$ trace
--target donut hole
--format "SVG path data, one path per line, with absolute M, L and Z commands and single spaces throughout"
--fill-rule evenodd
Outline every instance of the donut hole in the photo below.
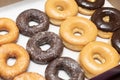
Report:
M 64 7 L 60 5 L 58 5 L 56 6 L 57 10 L 62 11 L 64 11 Z
M 74 36 L 82 36 L 84 32 L 83 31 L 82 29 L 75 28 L 73 31 Z
M 104 64 L 105 63 L 105 59 L 101 56 L 99 54 L 95 54 L 93 57 L 94 61 L 99 64 Z
M 110 16 L 104 16 L 103 19 L 103 21 L 108 23 L 109 21 L 110 23 Z
M 16 60 L 14 57 L 11 57 L 7 59 L 7 65 L 12 66 L 15 64 Z
M 70 76 L 63 70 L 59 70 L 58 73 L 58 77 L 60 77 L 62 79 L 64 75 L 64 80 L 69 80 L 70 78 Z
M 29 27 L 38 26 L 40 24 L 36 21 L 31 21 L 28 23 Z
M 47 51 L 50 47 L 50 45 L 46 43 L 47 44 L 43 44 L 39 46 L 43 51 Z
M 4 35 L 8 34 L 8 31 L 6 30 L 0 30 L 0 35 Z

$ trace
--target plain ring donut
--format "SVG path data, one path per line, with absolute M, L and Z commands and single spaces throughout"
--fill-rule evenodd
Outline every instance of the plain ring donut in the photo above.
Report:
M 108 36 L 109 37 L 105 36 L 107 37 L 103 36 L 105 35 L 105 32 L 107 36 L 107 33 L 110 33 L 111 32 L 112 33 L 118 29 L 120 28 L 120 11 L 114 8 L 106 7 L 102 7 L 104 8 L 100 8 L 95 11 L 91 18 L 91 21 L 96 25 L 100 32 L 98 32 L 98 36 L 103 37 L 101 38 L 106 38 L 111 38 L 112 34 L 110 35 L 108 34 Z
M 77 3 L 79 7 L 79 12 L 86 15 L 91 15 L 95 12 L 93 11 L 100 8 L 104 5 L 105 0 L 75 0 Z
M 19 33 L 19 31 L 17 27 L 15 22 L 12 20 L 8 18 L 0 18 L 0 31 L 4 31 L 9 32 L 3 35 L 1 33 L 0 38 L 0 45 L 8 43 L 14 42 L 18 39 Z
M 46 31 L 48 30 L 49 26 L 49 19 L 47 15 L 43 12 L 39 10 L 35 9 L 29 9 L 27 10 L 26 10 L 19 14 L 16 20 L 16 23 L 20 31 L 20 33 L 26 36 L 29 36 L 30 37 L 39 32 Z M 31 25 L 28 23 L 32 22 L 32 21 L 38 23 L 35 25 Z
M 46 80 L 64 80 L 66 79 L 62 79 L 59 77 L 58 77 L 57 73 L 58 75 L 59 70 L 63 70 L 67 72 L 67 73 L 70 77 L 70 79 L 68 80 L 84 80 L 85 77 L 84 76 L 83 72 L 82 72 L 80 67 L 78 63 L 74 60 L 70 58 L 66 57 L 62 57 L 58 58 L 54 60 L 49 64 L 48 65 L 45 71 L 45 74 Z
M 83 48 L 80 54 L 79 59 L 80 65 L 81 67 L 84 71 L 87 78 L 91 78 L 96 76 L 116 66 L 119 64 L 120 57 L 116 50 L 110 45 L 106 43 L 102 42 L 94 41 L 96 42 L 91 42 Z
M 0 65 L 3 65 L 1 66 L 0 67 L 0 76 L 5 79 L 11 79 L 20 74 L 26 71 L 29 65 L 29 60 L 30 62 L 29 57 L 29 55 L 26 50 L 22 47 L 18 45 L 13 43 L 11 43 L 7 44 L 1 45 L 0 50 Z M 16 58 L 16 62 L 12 65 L 10 66 L 6 63 L 9 58 Z
M 45 80 L 45 78 L 41 75 L 37 73 L 33 72 L 26 72 L 24 73 L 23 73 L 15 77 L 13 80 Z
M 73 0 L 47 0 L 47 1 L 45 5 L 45 11 L 48 16 L 49 16 L 50 20 L 50 22 L 56 25 L 60 25 L 63 21 L 69 17 L 77 15 L 78 11 L 78 7 L 76 2 Z
M 27 47 L 26 48 L 30 55 L 31 59 L 32 60 L 37 63 L 41 64 L 45 64 L 50 62 L 56 58 L 61 56 L 63 49 L 63 45 L 62 41 L 57 34 L 56 34 L 52 32 L 48 32 L 44 31 L 46 32 L 40 32 L 36 34 L 28 40 Z M 44 44 L 48 44 L 50 47 L 50 48 L 46 50 L 42 50 L 40 46 L 46 45 Z
M 64 45 L 68 48 L 72 50 L 79 51 L 87 44 L 90 42 L 95 40 L 97 35 L 97 29 L 93 22 L 85 18 L 81 17 L 71 17 L 67 19 L 61 24 L 60 31 L 60 35 L 63 41 Z

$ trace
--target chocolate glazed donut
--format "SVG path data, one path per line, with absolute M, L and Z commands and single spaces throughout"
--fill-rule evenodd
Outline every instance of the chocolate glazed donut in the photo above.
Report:
M 103 7 L 105 8 L 100 8 L 95 11 L 91 18 L 91 19 L 96 25 L 98 29 L 106 32 L 113 32 L 119 28 L 120 28 L 120 11 L 116 10 L 118 9 L 107 7 Z M 108 16 L 109 17 L 109 21 L 107 22 L 102 19 L 107 16 Z
M 16 23 L 20 31 L 20 33 L 26 36 L 32 37 L 30 36 L 32 36 L 38 32 L 44 31 L 48 30 L 49 26 L 49 20 L 47 15 L 43 12 L 39 10 L 35 9 L 31 9 L 23 11 L 18 17 L 17 16 Z M 28 24 L 32 21 L 38 23 L 38 25 L 35 25 L 31 26 Z
M 58 58 L 53 61 L 49 64 L 48 65 L 45 71 L 45 74 L 46 80 L 65 80 L 59 77 L 58 78 L 58 74 L 59 70 L 63 70 L 67 72 L 67 73 L 70 77 L 70 79 L 68 80 L 84 80 L 84 76 L 83 72 L 82 72 L 79 64 L 74 60 L 70 58 L 66 57 L 62 57 Z
M 63 50 L 63 44 L 61 40 L 58 36 L 58 35 L 52 32 L 48 32 L 44 31 L 46 32 L 40 32 L 31 37 L 28 41 L 27 46 L 26 48 L 29 54 L 30 54 L 31 60 L 32 60 L 36 63 L 41 64 L 46 64 L 51 61 L 58 57 L 60 57 Z M 40 46 L 45 45 L 45 44 L 49 44 L 50 46 L 50 48 L 45 51 L 40 48 Z
M 82 6 L 80 7 L 85 8 L 90 10 L 94 10 L 99 8 L 103 6 L 105 1 L 106 0 L 96 0 L 93 2 L 89 0 L 74 0 L 77 2 L 78 6 Z
M 111 39 L 111 43 L 112 45 L 118 52 L 120 55 L 120 29 L 118 29 L 118 30 L 114 32 L 112 38 Z

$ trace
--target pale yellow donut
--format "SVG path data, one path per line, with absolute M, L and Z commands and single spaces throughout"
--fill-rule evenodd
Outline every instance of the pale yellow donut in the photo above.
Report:
M 14 78 L 13 80 L 45 80 L 45 78 L 41 75 L 37 73 L 33 72 L 26 72 L 24 73 L 19 75 Z
M 64 45 L 68 48 L 72 50 L 79 51 L 87 44 L 92 41 L 96 40 L 97 33 L 97 29 L 93 22 L 87 19 L 88 18 L 79 17 L 75 16 L 77 17 L 71 17 L 67 19 L 61 24 L 60 31 L 60 35 L 63 41 Z M 80 36 L 74 35 L 77 33 L 81 34 Z
M 80 65 L 84 71 L 86 76 L 88 77 L 86 78 L 91 78 L 96 76 L 114 67 L 118 65 L 120 60 L 120 57 L 117 51 L 110 45 L 106 43 L 102 42 L 94 41 L 96 42 L 91 42 L 83 48 L 79 56 L 79 59 Z
M 79 6 L 78 8 L 79 12 L 80 13 L 85 15 L 90 16 L 96 11 L 94 10 L 90 10 L 83 8 Z
M 26 71 L 29 65 L 30 59 L 29 60 L 29 55 L 26 50 L 22 47 L 14 43 L 8 43 L 10 44 L 5 44 L 0 46 L 0 76 L 3 78 L 7 79 L 11 79 L 20 74 Z M 10 58 L 15 58 L 16 60 L 16 61 L 13 66 L 12 64 L 11 66 L 7 64 L 7 60 Z
M 51 23 L 55 24 L 56 25 L 60 25 L 62 21 L 63 21 L 67 18 L 71 16 L 73 16 L 77 15 L 78 11 L 78 7 L 76 2 L 74 1 L 76 0 L 47 0 L 45 4 L 45 11 L 48 16 L 49 16 Z
M 99 30 L 98 31 L 98 36 L 102 38 L 108 39 L 112 37 L 113 33 L 114 32 L 106 32 Z
M 16 25 L 16 23 L 12 20 L 8 18 L 0 18 L 0 31 L 4 31 L 4 30 L 9 33 L 2 35 L 0 35 L 0 45 L 12 42 L 15 42 L 18 38 L 19 34 L 19 30 Z

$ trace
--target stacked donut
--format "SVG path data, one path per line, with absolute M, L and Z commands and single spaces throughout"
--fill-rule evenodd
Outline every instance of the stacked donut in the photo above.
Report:
M 89 79 L 94 77 L 118 65 L 120 60 L 120 58 L 118 52 L 120 52 L 118 43 L 120 43 L 120 40 L 118 35 L 120 34 L 119 30 L 120 22 L 119 23 L 120 17 L 120 11 L 117 10 L 113 8 L 106 7 L 102 7 L 104 4 L 105 0 L 47 0 L 45 4 L 45 12 L 35 9 L 30 9 L 26 10 L 19 14 L 16 20 L 16 25 L 15 22 L 7 18 L 1 18 L 0 21 L 0 30 L 9 32 L 7 33 L 9 34 L 1 35 L 0 36 L 0 71 L 0 77 L 6 80 L 60 80 L 64 80 L 58 76 L 59 70 L 63 70 L 70 76 L 70 80 L 85 80 L 85 77 Z M 29 65 L 30 60 L 31 60 L 37 64 L 43 65 L 47 64 L 47 66 L 45 72 L 45 78 L 41 75 L 37 73 L 33 72 L 27 72 L 27 69 Z M 61 57 L 64 49 L 64 46 L 70 50 L 79 52 L 78 61 L 76 61 L 71 58 L 67 57 Z M 30 38 L 29 39 L 26 45 L 26 50 L 22 47 L 14 43 L 17 39 L 18 38 L 19 32 L 26 37 Z M 52 32 L 48 31 L 50 22 L 53 25 L 60 26 L 59 29 L 59 35 L 56 34 Z M 108 43 L 100 42 L 96 40 L 97 37 L 106 38 L 112 38 L 111 41 L 113 47 L 109 44 Z M 7 59 L 12 58 L 16 58 L 16 62 L 11 66 L 10 67 L 7 63 Z M 79 14 L 91 15 L 91 20 L 85 18 L 78 15 Z M 50 47 L 46 50 L 43 50 L 40 46 L 46 45 L 47 43 Z M 37 23 L 37 25 L 29 25 L 32 21 Z

